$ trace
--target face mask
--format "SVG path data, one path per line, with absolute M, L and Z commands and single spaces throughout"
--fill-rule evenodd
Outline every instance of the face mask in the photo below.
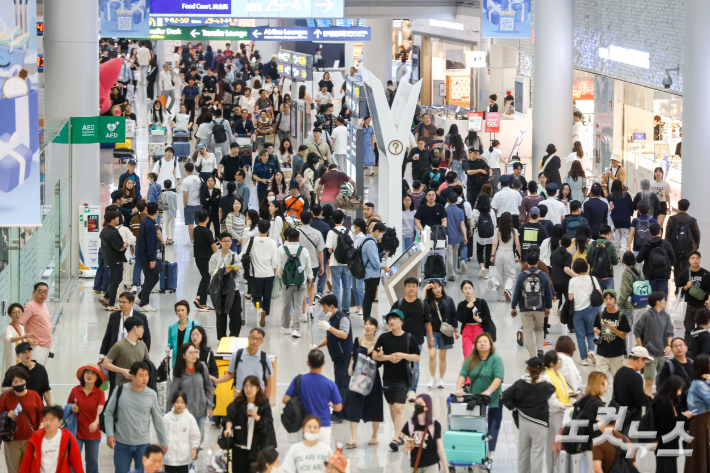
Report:
M 266 199 L 270 202 L 276 201 L 275 200 L 275 196 L 270 196 Z
M 330 312 L 325 313 L 324 315 L 327 317 L 332 317 L 333 314 L 331 310 Z
M 14 391 L 19 393 L 24 392 L 26 388 L 26 384 L 21 384 L 23 385 L 19 385 L 13 386 Z
M 423 406 L 419 404 L 415 404 L 414 409 L 415 414 L 419 415 L 425 412 L 425 406 Z
M 308 441 L 314 441 L 318 440 L 320 434 L 316 433 L 305 432 L 303 435 L 304 435 L 304 439 Z

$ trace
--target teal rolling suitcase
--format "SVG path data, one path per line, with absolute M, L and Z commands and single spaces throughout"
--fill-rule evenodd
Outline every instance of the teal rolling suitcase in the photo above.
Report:
M 447 460 L 451 466 L 460 466 L 481 465 L 488 466 L 488 439 L 487 434 L 480 432 L 454 431 L 449 430 L 444 433 L 444 446 Z

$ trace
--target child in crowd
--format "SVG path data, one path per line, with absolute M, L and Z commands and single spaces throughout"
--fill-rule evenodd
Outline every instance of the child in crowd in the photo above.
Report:
M 187 395 L 183 392 L 176 392 L 171 400 L 172 410 L 163 416 L 163 420 L 168 440 L 168 451 L 164 458 L 165 473 L 180 473 L 187 470 L 191 462 L 196 460 L 201 441 L 201 434 L 195 418 L 187 409 Z
M 165 221 L 163 230 L 166 241 L 166 245 L 173 245 L 173 239 L 176 212 L 177 210 L 177 193 L 172 187 L 172 181 L 168 179 L 164 181 L 164 190 L 161 192 L 159 200 L 159 210 L 162 211 L 165 216 Z
M 156 182 L 158 178 L 156 173 L 151 172 L 147 174 L 147 178 L 149 183 L 149 187 L 147 197 L 147 202 L 158 202 L 159 197 L 162 190 L 160 185 Z
M 59 406 L 45 406 L 42 411 L 42 428 L 35 431 L 30 438 L 27 447 L 28 452 L 23 457 L 19 472 L 57 471 L 63 472 L 72 470 L 77 473 L 84 473 L 81 457 L 81 454 L 76 440 L 69 430 L 60 428 L 63 416 L 63 409 Z
M 413 204 L 412 209 L 417 210 L 420 204 L 425 197 L 424 190 L 423 186 L 421 182 L 415 179 L 412 184 L 413 189 L 411 193 Z

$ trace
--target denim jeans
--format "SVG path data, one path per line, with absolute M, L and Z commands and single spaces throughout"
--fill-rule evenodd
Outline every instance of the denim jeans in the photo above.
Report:
M 351 274 L 349 268 L 345 264 L 340 266 L 331 266 L 332 290 L 338 301 L 338 308 L 344 312 L 348 312 L 350 308 L 351 294 Z
M 607 289 L 614 289 L 614 279 L 612 276 L 611 278 L 599 279 L 598 280 L 600 288 L 602 293 Z
M 325 290 L 327 278 L 327 270 L 324 270 L 323 274 L 319 276 L 318 277 L 316 291 L 318 293 L 323 294 Z M 313 274 L 317 274 L 316 270 Z
M 451 170 L 457 173 L 457 179 L 461 182 L 465 184 L 467 181 L 467 177 L 463 170 L 463 168 L 462 161 L 453 160 L 452 163 Z
M 145 450 L 149 444 L 133 445 L 128 445 L 117 442 L 114 449 L 114 461 L 115 473 L 128 473 L 131 469 L 131 462 L 133 461 L 136 469 L 142 468 L 142 458 Z
M 196 421 L 198 425 L 199 431 L 200 429 L 201 439 L 201 444 L 204 440 L 204 438 L 205 424 L 207 419 L 206 414 L 202 416 L 196 417 Z
M 358 307 L 362 307 L 363 303 L 364 295 L 364 279 L 357 280 L 351 273 L 351 285 L 353 292 L 353 297 L 355 301 L 355 305 Z
M 415 368 L 414 382 L 412 386 L 407 390 L 411 391 L 416 392 L 420 375 L 420 363 L 421 362 L 417 361 L 413 363 Z M 424 345 L 419 345 L 419 351 L 421 354 L 422 346 Z
M 96 272 L 93 289 L 97 291 L 107 292 L 110 281 L 109 274 L 109 270 L 104 260 L 103 254 L 101 248 L 99 248 L 98 255 L 98 268 Z
M 655 292 L 659 291 L 664 293 L 667 298 L 668 294 L 668 279 L 661 278 L 663 279 L 650 279 L 649 282 L 652 291 Z
M 141 280 L 142 266 L 139 260 L 137 258 L 135 261 L 133 273 L 133 278 L 132 285 L 135 286 L 140 286 L 141 284 Z
M 594 346 L 593 341 L 595 337 L 594 330 L 594 324 L 598 309 L 590 305 L 589 307 L 575 312 L 573 320 L 580 358 L 583 360 L 587 359 L 587 355 L 588 351 L 594 351 Z
M 403 239 L 403 246 L 402 250 L 404 251 L 411 246 L 414 242 L 414 237 L 402 237 Z
M 468 260 L 468 245 L 466 244 L 460 244 L 459 247 L 459 253 L 460 262 L 467 262 Z
M 85 458 L 86 466 L 86 473 L 99 473 L 98 464 L 98 460 L 99 446 L 101 441 L 100 439 L 92 440 L 84 440 L 77 437 L 76 438 L 80 452 L 80 454 L 85 446 L 86 448 Z
M 495 450 L 502 421 L 503 409 L 503 405 L 499 402 L 499 407 L 490 407 L 488 410 L 488 433 L 491 438 L 488 447 L 491 452 Z

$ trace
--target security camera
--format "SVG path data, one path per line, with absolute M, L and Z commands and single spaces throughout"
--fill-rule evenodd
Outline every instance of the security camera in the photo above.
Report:
M 670 76 L 670 72 L 672 72 L 679 73 L 680 69 L 680 68 L 679 64 L 676 68 L 669 68 L 665 69 L 665 74 L 662 80 L 662 84 L 665 89 L 670 89 L 673 83 L 672 77 Z

